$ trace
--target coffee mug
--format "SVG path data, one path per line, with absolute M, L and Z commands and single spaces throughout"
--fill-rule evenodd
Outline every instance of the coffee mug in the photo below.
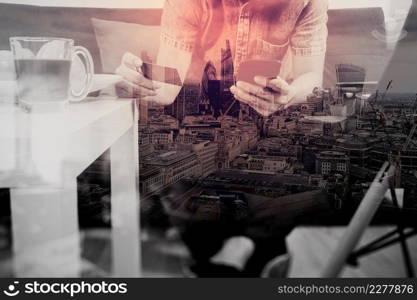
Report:
M 94 72 L 94 64 L 90 53 L 86 48 L 79 46 L 74 46 L 74 41 L 70 39 L 60 38 L 38 37 L 12 37 L 10 40 L 11 49 L 13 53 L 15 64 L 17 83 L 17 97 L 19 103 L 26 104 L 65 103 L 69 101 L 80 101 L 86 98 L 92 85 L 92 80 Z M 78 90 L 74 87 L 75 85 L 71 80 L 70 72 L 73 64 L 82 61 L 84 66 L 85 72 L 79 75 L 84 77 L 83 84 Z

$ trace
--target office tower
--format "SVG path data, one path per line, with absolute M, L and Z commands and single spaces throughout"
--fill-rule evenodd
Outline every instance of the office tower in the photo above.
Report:
M 220 82 L 217 78 L 217 71 L 213 63 L 210 60 L 206 65 L 203 74 L 201 85 L 201 93 L 199 111 L 200 114 L 213 114 L 216 118 L 220 116 L 221 104 L 221 89 Z
M 164 107 L 164 113 L 165 115 L 174 116 L 174 104 L 171 104 Z
M 229 40 L 226 40 L 226 48 L 222 48 L 221 51 L 221 78 L 223 91 L 227 90 L 231 89 L 230 88 L 234 83 L 234 71 L 233 58 Z
M 183 120 L 186 114 L 186 107 L 185 103 L 186 99 L 186 93 L 185 88 L 186 90 L 186 85 L 184 85 L 180 91 L 180 92 L 175 100 L 173 104 L 172 115 L 174 117 L 178 120 L 181 121 Z
M 185 115 L 195 115 L 199 113 L 199 107 L 201 95 L 201 87 L 199 83 L 195 83 L 197 84 L 188 84 L 185 88 L 185 93 L 184 97 L 185 105 Z
M 231 93 L 230 88 L 234 83 L 234 65 L 232 51 L 230 45 L 230 41 L 226 39 L 226 47 L 221 50 L 221 92 L 222 90 L 221 99 L 222 115 L 229 115 L 238 118 L 240 114 L 240 102 L 235 100 L 234 95 Z
M 148 122 L 148 103 L 147 101 L 143 101 L 139 100 L 138 102 L 139 110 L 139 125 L 141 125 L 146 126 Z
M 219 80 L 209 80 L 208 83 L 208 96 L 210 104 L 214 112 L 214 117 L 219 117 L 222 113 L 222 99 L 221 94 L 222 96 L 221 89 L 221 84 Z
M 362 93 L 364 89 L 365 80 L 366 76 L 366 72 L 364 68 L 355 65 L 349 64 L 337 64 L 336 69 L 337 81 L 339 96 L 342 100 L 354 98 L 357 93 Z

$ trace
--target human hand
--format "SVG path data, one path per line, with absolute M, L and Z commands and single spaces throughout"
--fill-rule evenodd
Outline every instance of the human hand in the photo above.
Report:
M 121 64 L 116 70 L 115 73 L 123 77 L 124 80 L 116 85 L 116 90 L 119 97 L 126 98 L 137 97 L 142 98 L 148 96 L 157 96 L 156 90 L 158 87 L 152 81 L 145 77 L 141 69 L 143 63 L 141 59 L 131 53 L 128 52 L 124 54 L 122 59 Z
M 231 86 L 231 91 L 237 100 L 247 104 L 253 108 L 259 113 L 264 116 L 269 116 L 281 109 L 287 108 L 294 97 L 296 93 L 295 89 L 284 80 L 278 77 L 272 79 L 262 76 L 256 76 L 254 79 L 257 85 L 252 84 L 242 81 L 238 81 L 235 86 Z

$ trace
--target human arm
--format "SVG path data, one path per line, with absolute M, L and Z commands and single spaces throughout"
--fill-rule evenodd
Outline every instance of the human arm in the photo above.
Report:
M 285 108 L 291 105 L 305 101 L 306 97 L 314 88 L 322 86 L 327 36 L 327 0 L 311 0 L 301 14 L 291 37 L 292 65 L 292 72 L 294 80 L 290 83 L 279 77 L 272 79 L 259 76 L 255 78 L 256 85 L 251 84 L 244 82 L 238 82 L 231 90 L 237 99 L 251 106 L 259 113 L 265 116 L 269 116 L 281 108 Z
M 161 23 L 161 28 L 160 45 L 156 63 L 162 66 L 169 67 L 177 69 L 182 82 L 185 81 L 191 62 L 200 29 L 200 23 L 202 11 L 200 1 L 176 0 L 166 0 Z M 115 72 L 120 75 L 125 79 L 119 86 L 119 90 L 125 91 L 125 94 L 132 94 L 145 100 L 152 101 L 165 105 L 171 104 L 174 101 L 182 87 L 174 85 L 158 82 L 153 82 L 147 78 L 141 71 L 142 62 L 140 58 L 128 53 L 124 55 L 121 65 Z

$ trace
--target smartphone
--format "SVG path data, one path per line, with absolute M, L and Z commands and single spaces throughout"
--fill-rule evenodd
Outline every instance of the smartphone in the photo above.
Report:
M 177 69 L 158 65 L 144 62 L 142 65 L 141 70 L 145 77 L 153 81 L 157 82 L 170 84 L 180 86 L 182 86 L 182 82 L 178 72 Z
M 236 76 L 236 81 L 242 81 L 253 84 L 258 85 L 254 80 L 254 76 L 264 76 L 268 78 L 274 78 L 278 76 L 280 72 L 281 68 L 281 62 L 276 60 L 247 60 L 240 64 L 238 72 Z

